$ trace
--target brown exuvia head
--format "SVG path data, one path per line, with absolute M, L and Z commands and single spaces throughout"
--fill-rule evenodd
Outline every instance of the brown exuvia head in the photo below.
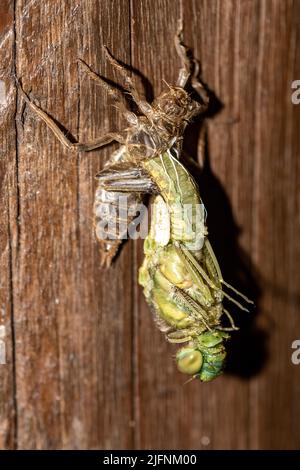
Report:
M 169 86 L 168 84 L 169 89 L 160 94 L 154 101 L 152 105 L 154 112 L 162 118 L 175 124 L 179 124 L 189 121 L 203 110 L 203 105 L 192 99 L 188 92 L 182 88 L 177 86 Z

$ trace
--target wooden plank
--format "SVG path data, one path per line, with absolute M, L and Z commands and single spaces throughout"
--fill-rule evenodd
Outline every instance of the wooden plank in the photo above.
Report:
M 7 365 L 0 365 L 0 448 L 52 449 L 57 448 L 115 448 L 220 449 L 299 448 L 300 387 L 299 368 L 291 363 L 291 342 L 299 337 L 299 276 L 298 157 L 300 149 L 300 107 L 291 104 L 291 82 L 300 78 L 300 16 L 299 1 L 192 0 L 70 1 L 7 0 L 1 3 L 0 56 L 3 67 L 0 71 L 1 168 L 0 295 L 0 322 L 6 329 Z M 137 272 L 143 258 L 141 241 L 127 243 L 110 271 L 100 270 L 98 249 L 92 229 L 92 210 L 95 185 L 94 177 L 114 147 L 84 155 L 64 150 L 44 124 L 18 99 L 16 124 L 14 86 L 9 74 L 14 68 L 33 98 L 78 139 L 87 140 L 124 125 L 106 92 L 89 80 L 78 66 L 76 58 L 81 57 L 99 73 L 122 83 L 121 78 L 103 58 L 101 47 L 105 42 L 116 56 L 145 75 L 148 97 L 156 95 L 165 88 L 163 79 L 172 84 L 176 80 L 179 63 L 172 43 L 179 16 L 184 20 L 185 43 L 193 48 L 194 56 L 202 61 L 202 77 L 214 95 L 208 121 L 208 150 L 202 172 L 195 172 L 208 213 L 209 233 L 226 279 L 256 300 L 256 311 L 248 315 L 234 311 L 234 316 L 241 329 L 229 345 L 228 372 L 211 384 L 190 383 L 182 387 L 185 378 L 178 372 L 172 357 L 177 348 L 168 344 L 156 328 L 137 282 Z M 195 122 L 187 133 L 185 148 L 197 160 L 200 124 Z
M 20 448 L 110 448 L 131 446 L 131 382 L 131 329 L 130 315 L 132 304 L 130 289 L 131 283 L 126 268 L 130 263 L 131 251 L 127 249 L 109 275 L 99 271 L 99 258 L 92 231 L 92 211 L 95 174 L 100 166 L 100 153 L 85 156 L 64 150 L 44 124 L 27 109 L 25 116 L 23 136 L 19 136 L 18 161 L 19 181 L 20 233 L 18 257 L 16 265 L 17 293 L 15 301 L 16 317 L 16 343 L 18 403 L 18 443 Z M 108 104 L 107 95 L 92 84 L 78 71 L 77 58 L 82 57 L 99 71 L 106 73 L 100 46 L 106 40 L 121 59 L 129 59 L 129 19 L 127 2 L 62 2 L 53 0 L 44 2 L 17 2 L 17 71 L 26 90 L 32 90 L 32 97 L 75 136 L 84 139 L 101 133 L 116 121 L 116 113 Z M 119 29 L 112 29 L 107 19 L 112 17 Z
M 12 267 L 12 246 L 15 242 L 16 224 L 16 194 L 15 161 L 16 146 L 15 133 L 15 111 L 16 105 L 14 87 L 10 75 L 14 68 L 14 31 L 13 26 L 14 14 L 12 1 L 7 0 L 1 3 L 0 20 L 0 61 L 1 65 L 0 74 L 0 137 L 1 141 L 0 160 L 0 212 L 1 216 L 0 233 L 0 270 L 1 274 L 0 291 L 0 449 L 13 449 L 16 444 L 15 374 L 15 360 L 13 348 L 14 340 L 13 326 L 14 308 L 12 300 L 13 292 Z
M 69 374 L 74 367 L 72 360 L 73 347 L 68 350 L 69 366 L 65 368 L 63 343 L 68 333 L 66 322 L 70 311 L 74 312 L 74 299 L 71 293 L 75 289 L 76 231 L 76 211 L 77 199 L 73 189 L 76 185 L 76 155 L 68 156 L 42 123 L 26 107 L 24 117 L 24 130 L 19 129 L 18 142 L 19 219 L 20 226 L 15 278 L 17 286 L 15 302 L 18 424 L 18 446 L 22 449 L 58 448 L 65 445 L 64 426 L 65 408 L 64 393 L 64 375 Z M 63 124 L 71 128 L 76 124 L 76 106 L 69 98 L 68 92 L 72 83 L 72 74 L 76 76 L 76 67 L 67 68 L 63 52 L 71 39 L 69 29 L 64 28 L 71 20 L 70 11 L 59 2 L 17 2 L 16 9 L 17 73 L 27 91 L 32 90 L 32 98 Z M 74 402 L 73 393 L 74 381 L 69 382 L 69 403 Z

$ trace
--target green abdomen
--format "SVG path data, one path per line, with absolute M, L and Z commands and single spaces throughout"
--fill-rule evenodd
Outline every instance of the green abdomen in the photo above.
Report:
M 197 251 L 202 248 L 205 233 L 204 216 L 204 208 L 199 193 L 198 189 L 192 177 L 180 162 L 173 157 L 168 151 L 164 154 L 145 161 L 142 164 L 158 187 L 160 193 L 167 205 L 170 213 L 171 231 L 171 239 L 183 242 L 190 250 Z

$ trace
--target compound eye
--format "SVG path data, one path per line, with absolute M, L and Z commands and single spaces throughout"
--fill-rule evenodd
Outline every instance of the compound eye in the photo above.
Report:
M 176 356 L 177 362 L 177 366 L 180 372 L 191 375 L 193 375 L 200 371 L 203 363 L 203 357 L 200 351 L 195 350 L 191 348 L 183 348 L 179 350 Z

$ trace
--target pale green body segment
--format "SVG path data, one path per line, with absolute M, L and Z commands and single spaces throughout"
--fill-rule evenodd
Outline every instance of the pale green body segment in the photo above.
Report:
M 170 152 L 167 153 L 143 162 L 143 166 L 148 172 L 155 182 L 169 209 L 171 226 L 171 238 L 183 243 L 194 251 L 201 250 L 203 243 L 203 239 L 205 234 L 204 215 L 204 207 L 201 200 L 198 189 L 192 177 L 180 162 L 172 156 Z
M 164 155 L 144 162 L 144 167 L 158 186 L 160 195 L 155 198 L 152 207 L 152 221 L 149 234 L 144 243 L 145 258 L 139 273 L 139 283 L 143 286 L 146 298 L 156 315 L 158 326 L 166 333 L 169 341 L 181 343 L 188 342 L 187 346 L 179 350 L 177 354 L 178 367 L 180 371 L 197 376 L 204 381 L 209 381 L 221 373 L 226 354 L 222 339 L 228 337 L 227 333 L 215 329 L 219 326 L 222 313 L 222 292 L 216 267 L 207 247 L 205 239 L 205 224 L 203 208 L 197 186 L 185 168 L 169 154 Z M 204 272 L 202 277 L 186 256 L 191 256 Z M 189 218 L 183 216 L 187 203 L 190 207 Z M 211 288 L 214 283 L 217 289 Z

